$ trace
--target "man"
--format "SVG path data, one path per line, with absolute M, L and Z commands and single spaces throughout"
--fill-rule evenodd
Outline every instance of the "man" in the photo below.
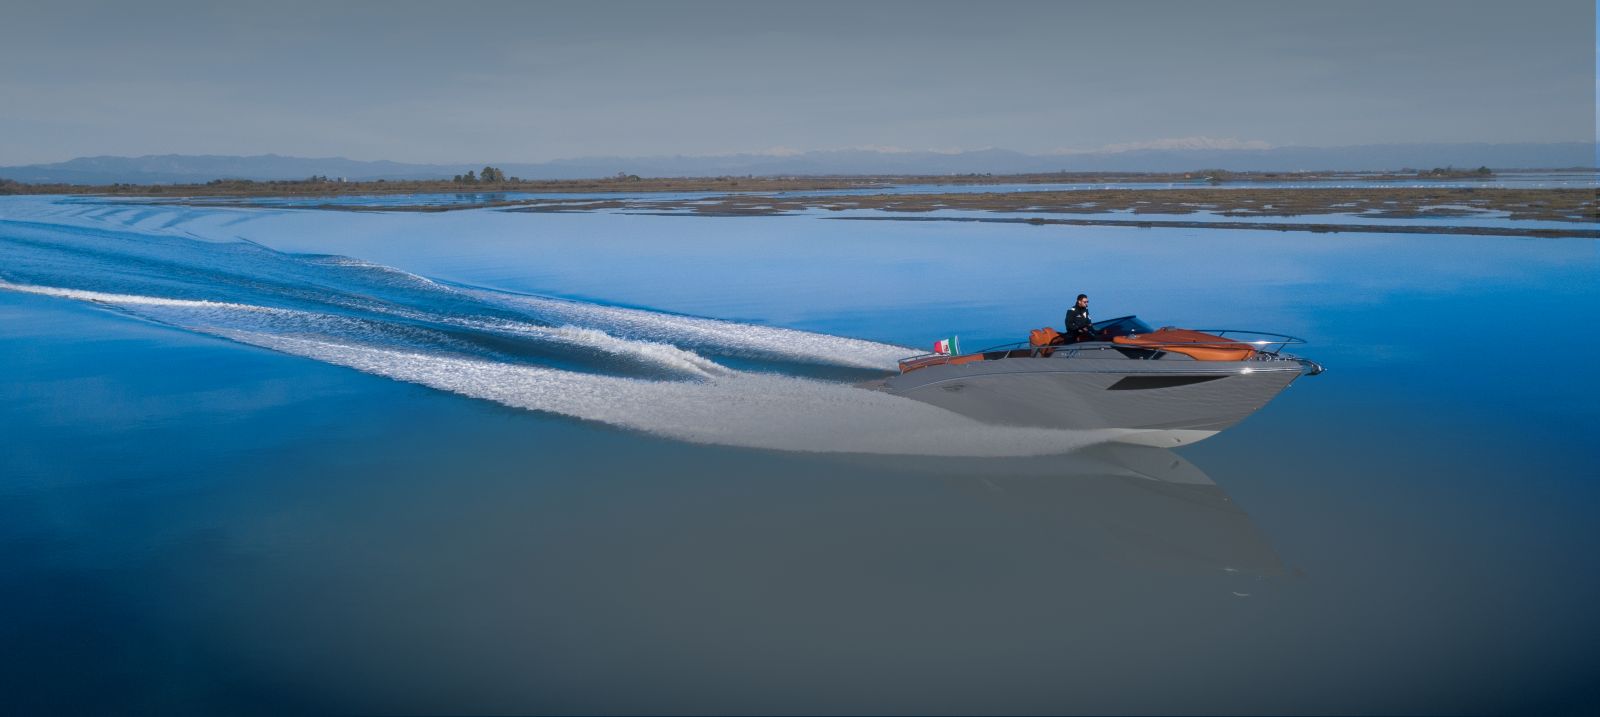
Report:
M 1092 320 L 1088 313 L 1088 298 L 1086 294 L 1078 294 L 1075 306 L 1068 309 L 1065 317 L 1067 343 L 1092 340 Z

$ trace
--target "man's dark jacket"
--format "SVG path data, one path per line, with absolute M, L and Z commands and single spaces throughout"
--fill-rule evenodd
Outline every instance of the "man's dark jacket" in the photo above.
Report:
M 1067 334 L 1071 336 L 1079 336 L 1088 334 L 1091 329 L 1092 321 L 1086 308 L 1081 308 L 1075 305 L 1067 310 L 1065 319 Z

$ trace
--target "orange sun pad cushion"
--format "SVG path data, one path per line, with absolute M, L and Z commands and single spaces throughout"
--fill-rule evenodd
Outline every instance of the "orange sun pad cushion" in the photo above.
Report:
M 1147 334 L 1132 336 L 1121 336 L 1113 338 L 1114 343 L 1135 347 L 1155 349 L 1180 353 L 1201 361 L 1246 361 L 1255 354 L 1255 349 L 1245 344 L 1231 342 L 1222 337 L 1186 329 L 1163 329 Z

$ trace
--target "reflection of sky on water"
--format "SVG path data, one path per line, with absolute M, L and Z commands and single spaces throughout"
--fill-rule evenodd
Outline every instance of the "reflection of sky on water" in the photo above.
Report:
M 1213 230 L 828 221 L 807 217 L 684 218 L 601 214 L 512 214 L 490 211 L 437 214 L 354 214 L 236 209 L 67 207 L 37 210 L 51 221 L 88 221 L 215 240 L 251 239 L 282 250 L 344 254 L 438 278 L 516 291 L 559 295 L 722 318 L 744 319 L 916 346 L 955 332 L 972 344 L 1009 342 L 1029 328 L 1057 323 L 1072 295 L 1089 292 L 1098 318 L 1133 312 L 1161 324 L 1278 331 L 1311 339 L 1313 356 L 1339 359 L 1337 365 L 1427 361 L 1431 356 L 1463 356 L 1488 326 L 1538 327 L 1554 333 L 1595 304 L 1596 242 L 1471 236 L 1219 231 Z M 1561 340 L 1584 351 L 1594 344 L 1580 332 Z M 1495 351 L 1480 360 L 1498 361 L 1516 352 Z
M 378 215 L 259 210 L 44 206 L 30 199 L 0 202 L 3 218 L 107 226 L 222 242 L 241 237 L 287 251 L 339 253 L 459 282 L 839 333 L 913 345 L 958 331 L 966 341 L 999 340 L 1060 319 L 1073 294 L 1089 292 L 1096 317 L 1135 312 L 1154 322 L 1301 334 L 1329 373 L 1301 381 L 1243 424 L 1181 453 L 1006 460 L 802 455 L 691 445 L 513 409 L 139 322 L 84 304 L 0 291 L 0 475 L 0 600 L 7 672 L 38 690 L 11 693 L 18 712 L 49 712 L 51 695 L 100 712 L 134 703 L 159 711 L 489 712 L 768 711 L 1106 711 L 1535 712 L 1600 704 L 1590 688 L 1600 580 L 1588 569 L 1600 488 L 1592 479 L 1600 381 L 1586 367 L 1600 340 L 1583 328 L 1600 309 L 1600 241 L 831 221 L 807 217 L 727 218 L 501 214 Z
M 1096 316 L 1136 313 L 1162 321 L 1308 332 L 1309 320 L 1285 314 L 1285 308 L 1315 299 L 1335 305 L 1381 301 L 1388 292 L 1454 293 L 1484 282 L 1559 290 L 1595 267 L 1594 241 L 1485 237 L 1227 232 L 1208 230 L 823 221 L 803 217 L 695 218 L 604 215 L 525 215 L 477 212 L 467 215 L 336 217 L 295 213 L 229 227 L 229 231 L 287 250 L 347 253 L 422 274 L 511 290 L 567 295 L 718 317 L 743 317 L 825 330 L 863 310 L 896 316 L 877 326 L 871 338 L 901 342 L 950 330 L 993 336 L 1055 322 L 1072 294 L 1083 291 L 1095 297 Z M 439 234 L 470 236 L 470 241 L 437 241 Z

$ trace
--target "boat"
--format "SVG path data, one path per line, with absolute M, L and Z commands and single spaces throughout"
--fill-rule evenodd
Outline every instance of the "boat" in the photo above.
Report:
M 882 381 L 882 391 L 927 403 L 988 423 L 1043 428 L 1110 431 L 1112 441 L 1171 448 L 1206 439 L 1250 416 L 1302 376 L 1323 373 L 1321 364 L 1286 352 L 1285 347 L 1306 343 L 1299 337 L 1241 330 L 1154 328 L 1132 315 L 1093 323 L 1088 336 L 1068 344 L 1051 329 L 1036 330 L 1029 340 L 961 355 L 958 350 L 912 356 L 899 361 L 899 373 Z

